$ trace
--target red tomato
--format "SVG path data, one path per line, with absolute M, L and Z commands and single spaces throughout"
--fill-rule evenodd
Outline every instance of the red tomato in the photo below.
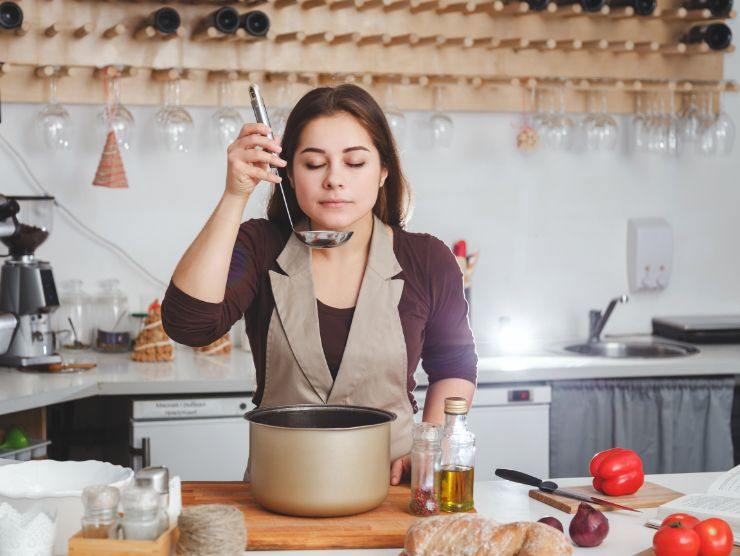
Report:
M 698 534 L 693 530 L 682 526 L 678 524 L 674 524 L 659 528 L 653 539 L 653 548 L 656 556 L 698 556 L 701 542 Z
M 731 528 L 724 520 L 717 518 L 711 518 L 702 521 L 693 528 L 700 538 L 701 546 L 698 556 L 726 556 L 730 554 L 733 548 L 733 534 Z
M 688 514 L 682 513 L 676 513 L 668 516 L 664 519 L 660 527 L 664 527 L 672 523 L 677 523 L 684 527 L 689 529 L 693 529 L 700 521 L 700 520 Z

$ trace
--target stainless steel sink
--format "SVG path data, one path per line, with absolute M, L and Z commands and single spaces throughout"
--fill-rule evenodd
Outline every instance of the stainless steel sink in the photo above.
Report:
M 564 350 L 590 356 L 613 358 L 659 358 L 680 357 L 698 353 L 700 350 L 696 347 L 678 344 L 657 342 L 616 342 L 606 341 L 604 342 L 589 342 L 567 346 Z

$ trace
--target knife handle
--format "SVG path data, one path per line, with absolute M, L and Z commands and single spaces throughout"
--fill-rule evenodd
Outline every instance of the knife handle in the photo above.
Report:
M 542 480 L 530 475 L 518 471 L 499 468 L 495 470 L 495 475 L 501 478 L 514 482 L 527 485 L 538 488 L 542 484 Z

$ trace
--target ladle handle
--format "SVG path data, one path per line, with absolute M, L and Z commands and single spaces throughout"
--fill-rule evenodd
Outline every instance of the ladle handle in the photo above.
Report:
M 256 121 L 264 124 L 270 127 L 268 113 L 260 92 L 260 87 L 254 83 L 249 84 L 249 92 L 251 104 L 254 112 Z M 278 184 L 286 211 L 291 229 L 295 230 L 282 183 Z M 268 171 L 277 174 L 277 169 L 268 164 Z M 271 130 L 267 136 L 270 140 L 275 139 Z

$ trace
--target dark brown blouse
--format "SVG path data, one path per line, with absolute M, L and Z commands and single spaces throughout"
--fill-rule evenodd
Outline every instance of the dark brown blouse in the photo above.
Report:
M 429 234 L 411 233 L 394 226 L 393 251 L 403 271 L 395 278 L 404 280 L 404 287 L 398 308 L 407 347 L 409 398 L 416 385 L 413 375 L 420 360 L 430 383 L 447 378 L 461 378 L 476 383 L 477 358 L 473 336 L 467 319 L 468 308 L 464 297 L 461 272 L 452 253 L 444 243 Z M 253 402 L 259 406 L 263 391 L 267 334 L 274 305 L 268 270 L 282 272 L 276 261 L 287 241 L 275 224 L 263 219 L 253 219 L 241 224 L 233 252 L 224 300 L 220 303 L 210 303 L 189 296 L 171 282 L 162 304 L 162 317 L 165 330 L 174 341 L 191 346 L 206 346 L 226 333 L 239 318 L 244 318 L 256 369 L 257 389 Z M 354 309 L 341 309 L 330 307 L 316 300 L 322 344 L 329 368 L 336 379 L 351 325 Z

